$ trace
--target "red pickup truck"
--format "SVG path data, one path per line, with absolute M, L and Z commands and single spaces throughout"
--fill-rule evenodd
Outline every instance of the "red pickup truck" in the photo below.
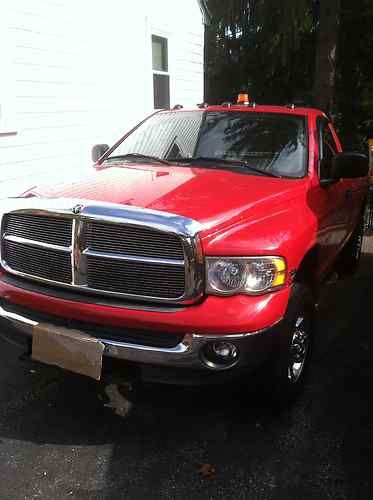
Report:
M 99 379 L 107 364 L 131 368 L 144 379 L 188 383 L 205 383 L 247 376 L 247 372 L 255 369 L 272 380 L 273 395 L 285 400 L 298 394 L 303 384 L 310 356 L 314 305 L 320 285 L 336 269 L 341 275 L 355 271 L 361 253 L 364 206 L 367 194 L 368 161 L 364 155 L 343 152 L 338 137 L 328 117 L 317 109 L 279 106 L 228 105 L 159 111 L 140 123 L 113 146 L 98 145 L 93 148 L 94 169 L 89 177 L 67 181 L 61 185 L 35 187 L 19 197 L 2 201 L 0 302 L 1 337 L 25 345 L 34 358 L 82 373 L 81 365 L 95 364 L 94 378 Z

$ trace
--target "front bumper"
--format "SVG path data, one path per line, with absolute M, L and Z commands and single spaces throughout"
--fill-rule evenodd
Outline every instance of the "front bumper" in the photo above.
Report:
M 196 370 L 200 372 L 238 371 L 243 368 L 255 368 L 269 356 L 280 340 L 282 329 L 282 321 L 268 328 L 258 331 L 233 335 L 202 335 L 194 333 L 188 333 L 183 336 L 181 341 L 172 347 L 157 347 L 146 345 L 123 342 L 105 337 L 105 326 L 100 326 L 101 332 L 98 338 L 105 346 L 104 356 L 137 364 Z M 34 319 L 32 311 L 19 313 L 12 311 L 4 302 L 0 307 L 0 337 L 12 343 L 29 348 L 31 343 L 34 327 L 40 323 L 53 325 L 54 322 Z M 205 346 L 213 342 L 231 342 L 237 347 L 239 354 L 237 361 L 233 366 L 212 366 L 206 362 L 203 354 Z
M 290 296 L 290 286 L 274 292 L 260 296 L 237 295 L 224 297 L 211 295 L 193 306 L 161 308 L 132 303 L 102 301 L 102 297 L 68 293 L 59 289 L 44 286 L 3 273 L 0 277 L 0 296 L 4 301 L 48 315 L 52 313 L 61 318 L 93 323 L 103 328 L 112 327 L 150 330 L 154 332 L 168 332 L 183 335 L 190 333 L 197 333 L 201 335 L 227 335 L 261 331 L 276 323 L 280 318 L 284 317 Z

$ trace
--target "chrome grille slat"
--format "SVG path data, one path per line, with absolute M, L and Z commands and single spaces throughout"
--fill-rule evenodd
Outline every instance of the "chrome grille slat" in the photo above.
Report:
M 103 259 L 107 259 L 127 261 L 132 262 L 142 262 L 150 264 L 164 265 L 183 266 L 185 265 L 184 260 L 167 259 L 150 257 L 138 257 L 140 256 L 122 254 L 102 252 L 93 251 L 88 249 L 83 251 L 84 255 L 91 257 L 95 257 Z
M 16 236 L 7 234 L 5 234 L 4 239 L 12 242 L 26 245 L 31 246 L 35 246 L 41 248 L 46 248 L 51 250 L 55 250 L 70 253 L 71 249 L 72 248 L 63 246 L 37 241 L 30 239 Z

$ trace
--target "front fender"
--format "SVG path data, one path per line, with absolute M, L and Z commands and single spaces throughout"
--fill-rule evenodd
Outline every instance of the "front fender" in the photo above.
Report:
M 244 256 L 267 255 L 279 255 L 286 259 L 289 272 L 296 270 L 307 253 L 316 243 L 318 225 L 316 215 L 306 203 L 299 203 L 299 198 L 293 202 L 289 202 L 288 206 L 275 209 L 269 214 L 256 218 L 252 217 L 248 220 L 243 220 L 227 229 L 202 238 L 202 244 L 205 256 Z

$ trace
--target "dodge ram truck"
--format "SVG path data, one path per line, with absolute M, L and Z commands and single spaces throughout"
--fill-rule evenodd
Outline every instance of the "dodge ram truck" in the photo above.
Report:
M 178 383 L 207 383 L 246 377 L 253 371 L 271 379 L 272 394 L 283 400 L 294 398 L 303 387 L 311 352 L 314 309 L 321 284 L 336 270 L 340 276 L 353 273 L 358 264 L 362 247 L 364 207 L 368 184 L 368 160 L 363 154 L 344 152 L 330 119 L 320 110 L 303 107 L 227 103 L 219 106 L 200 105 L 194 109 L 180 108 L 155 112 L 110 147 L 101 143 L 92 149 L 94 164 L 90 176 L 78 177 L 57 185 L 39 185 L 15 198 L 1 200 L 0 337 L 23 347 L 31 358 L 99 379 L 108 365 L 135 370 L 141 379 Z

